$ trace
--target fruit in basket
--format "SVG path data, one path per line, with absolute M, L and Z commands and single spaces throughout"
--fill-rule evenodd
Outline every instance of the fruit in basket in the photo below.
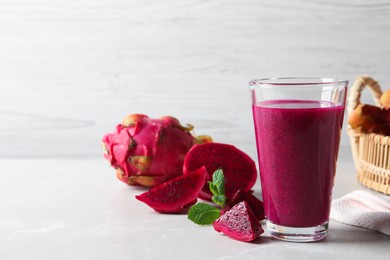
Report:
M 348 118 L 348 122 L 350 126 L 354 129 L 355 129 L 360 127 L 363 131 L 367 131 L 372 128 L 377 120 L 378 116 L 382 112 L 380 108 L 378 107 L 366 104 L 359 104 L 351 113 Z
M 191 172 L 203 166 L 206 167 L 208 174 L 208 181 L 210 181 L 214 172 L 219 168 L 223 171 L 225 178 L 225 192 L 228 199 L 236 192 L 240 189 L 244 191 L 249 191 L 255 184 L 257 177 L 257 172 L 255 162 L 245 153 L 234 146 L 220 143 L 206 143 L 204 144 L 198 144 L 193 146 L 185 157 L 184 164 L 184 174 Z M 211 200 L 213 195 L 208 184 L 205 184 L 199 195 L 201 199 Z
M 190 206 L 196 203 L 198 195 L 206 181 L 206 178 L 208 174 L 204 166 L 196 171 L 183 175 L 177 177 L 161 184 L 137 196 L 136 199 L 140 200 L 158 212 L 163 213 L 179 213 L 185 210 Z
M 359 129 L 364 132 L 373 133 L 377 133 L 386 135 L 390 135 L 390 110 L 385 110 L 373 105 L 365 104 L 359 104 L 351 113 L 348 118 L 348 122 L 350 126 L 354 129 Z
M 252 241 L 258 237 L 264 232 L 258 220 L 253 213 L 246 201 L 242 201 L 237 204 L 225 213 L 213 223 L 214 229 L 218 232 L 222 232 L 227 236 L 236 240 L 248 242 Z
M 368 132 L 371 133 L 375 133 L 387 136 L 390 136 L 390 124 L 385 122 L 383 123 L 378 123 L 374 124 Z
M 381 106 L 386 110 L 389 110 L 390 108 L 390 89 L 389 89 L 382 93 L 382 94 L 379 101 L 380 101 Z
M 194 136 L 191 132 L 194 126 L 190 125 L 184 126 L 180 124 L 179 120 L 171 116 L 167 116 L 157 119 L 153 119 L 143 114 L 131 114 L 124 118 L 121 124 L 117 125 L 116 130 L 112 133 L 106 134 L 102 140 L 102 145 L 104 152 L 104 156 L 116 170 L 117 178 L 130 185 L 137 185 L 153 187 L 183 174 L 183 165 L 185 156 L 194 144 L 206 142 L 211 142 L 210 136 Z

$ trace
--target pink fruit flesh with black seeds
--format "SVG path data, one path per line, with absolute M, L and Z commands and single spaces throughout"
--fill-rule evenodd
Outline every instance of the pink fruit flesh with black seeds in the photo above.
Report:
M 222 232 L 227 236 L 234 239 L 241 241 L 248 242 L 252 241 L 258 237 L 264 232 L 256 217 L 254 215 L 246 201 L 242 201 L 236 205 L 224 214 L 213 223 L 214 229 L 218 232 Z
M 244 191 L 240 188 L 228 201 L 225 207 L 221 212 L 221 216 L 223 214 L 230 209 L 235 205 L 239 203 L 239 202 L 246 201 L 254 214 L 259 221 L 263 220 L 265 218 L 264 211 L 264 207 L 263 202 L 259 200 L 256 196 L 253 195 L 253 190 L 248 191 Z
M 212 180 L 212 175 L 216 169 L 222 169 L 225 177 L 225 189 L 226 195 L 229 199 L 237 190 L 241 189 L 248 192 L 255 184 L 257 176 L 256 164 L 246 153 L 231 145 L 219 143 L 207 143 L 205 144 L 198 144 L 193 146 L 187 154 L 184 161 L 184 174 L 195 170 L 205 165 L 208 172 L 208 181 Z M 212 194 L 207 183 L 206 183 L 201 192 L 199 197 L 203 199 L 211 200 Z
M 140 200 L 155 210 L 161 213 L 179 213 L 196 203 L 198 195 L 206 180 L 207 172 L 205 168 L 203 167 L 191 173 L 177 177 L 161 184 L 137 196 L 136 199 Z

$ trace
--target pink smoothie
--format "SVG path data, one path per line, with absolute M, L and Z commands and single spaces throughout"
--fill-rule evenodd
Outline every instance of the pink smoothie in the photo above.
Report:
M 344 107 L 330 102 L 286 100 L 272 101 L 262 102 L 253 107 L 253 111 L 259 159 L 259 165 L 265 211 L 267 219 L 278 225 L 293 227 L 309 227 L 316 226 L 328 221 L 330 209 L 331 198 L 344 111 Z

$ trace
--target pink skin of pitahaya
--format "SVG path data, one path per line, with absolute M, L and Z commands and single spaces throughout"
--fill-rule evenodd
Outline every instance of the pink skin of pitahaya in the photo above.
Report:
M 189 132 L 193 129 L 193 125 L 182 126 L 176 118 L 170 116 L 166 116 L 159 119 L 152 119 L 145 115 L 141 114 L 131 114 L 124 118 L 121 124 L 117 125 L 115 132 L 105 135 L 102 140 L 102 145 L 104 152 L 104 156 L 116 170 L 117 177 L 122 181 L 130 185 L 138 185 L 152 187 L 183 174 L 183 165 L 185 156 L 191 147 L 195 144 L 202 142 L 211 142 L 211 138 L 207 136 L 200 136 L 197 138 Z
M 203 167 L 194 172 L 184 175 L 179 176 L 152 188 L 148 191 L 136 196 L 137 199 L 143 202 L 158 212 L 163 213 L 180 213 L 184 212 L 192 205 L 196 203 L 200 191 L 204 185 L 208 174 L 206 169 Z
M 253 241 L 258 237 L 264 232 L 258 220 L 253 213 L 250 208 L 246 201 L 242 201 L 237 204 L 225 213 L 213 223 L 214 229 L 218 232 L 222 232 L 227 236 L 236 240 L 247 242 Z

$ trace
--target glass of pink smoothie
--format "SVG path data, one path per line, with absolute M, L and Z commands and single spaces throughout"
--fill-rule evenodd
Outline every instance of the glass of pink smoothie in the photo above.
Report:
M 278 78 L 274 79 L 260 79 L 251 81 L 250 86 L 261 183 L 268 232 L 275 238 L 287 241 L 300 242 L 305 242 L 321 240 L 327 235 L 331 200 L 342 126 L 348 81 L 339 79 L 321 78 Z

